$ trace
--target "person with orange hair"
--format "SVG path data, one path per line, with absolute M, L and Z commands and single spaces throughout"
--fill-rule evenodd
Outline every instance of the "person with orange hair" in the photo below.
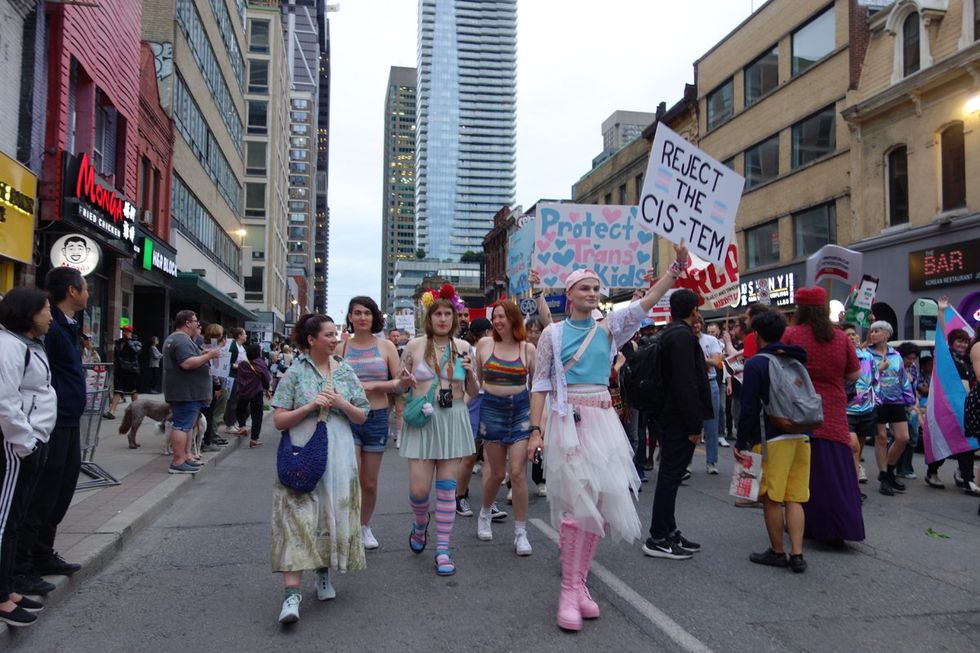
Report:
M 520 556 L 531 556 L 532 550 L 527 538 L 526 519 L 528 504 L 528 491 L 526 473 L 530 417 L 529 379 L 533 376 L 535 347 L 526 341 L 526 332 L 522 316 L 516 303 L 511 300 L 502 300 L 494 305 L 491 314 L 492 338 L 484 338 L 476 344 L 476 368 L 484 393 L 480 413 L 478 438 L 484 441 L 484 455 L 488 463 L 483 479 L 483 504 L 477 521 L 477 537 L 483 541 L 490 541 L 492 537 L 491 523 L 493 503 L 507 466 L 512 487 L 512 501 L 515 515 L 514 532 L 514 551 Z

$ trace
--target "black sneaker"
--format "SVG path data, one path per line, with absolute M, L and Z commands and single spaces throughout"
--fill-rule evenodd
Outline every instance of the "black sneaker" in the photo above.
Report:
M 212 440 L 212 444 L 219 446 L 225 446 L 229 444 L 229 441 L 226 439 L 218 437 L 216 437 Z
M 701 544 L 689 540 L 683 537 L 678 529 L 668 538 L 670 542 L 682 550 L 689 553 L 701 552 Z
M 41 576 L 46 575 L 58 575 L 69 576 L 81 569 L 81 564 L 67 563 L 56 551 L 49 556 L 34 559 L 33 566 L 36 573 Z
M 895 492 L 890 479 L 886 472 L 880 472 L 878 480 L 880 485 L 879 490 L 880 493 L 886 496 L 894 496 Z
M 43 611 L 45 605 L 26 596 L 22 596 L 20 600 L 16 602 L 17 606 L 29 612 L 35 613 Z
M 894 470 L 889 470 L 887 473 L 891 484 L 893 489 L 898 492 L 905 492 L 906 486 L 901 482 L 897 478 Z
M 761 553 L 754 553 L 750 554 L 750 561 L 756 564 L 778 567 L 787 567 L 789 562 L 785 553 L 775 553 L 771 547 Z
M 692 472 L 688 467 L 683 474 L 681 480 L 685 481 L 689 480 L 692 476 Z
M 55 585 L 46 581 L 38 575 L 33 574 L 31 575 L 19 575 L 14 577 L 13 587 L 15 592 L 20 594 L 35 595 L 44 595 L 49 593 L 55 589 Z
M 692 558 L 693 554 L 682 549 L 677 545 L 667 539 L 655 540 L 648 538 L 642 548 L 643 553 L 647 556 L 651 557 L 675 560 L 684 560 Z
M 36 616 L 22 607 L 18 606 L 9 612 L 0 610 L 0 621 L 12 627 L 25 627 L 33 625 L 37 620 Z
M 508 517 L 508 513 L 499 509 L 495 501 L 491 506 L 491 521 L 500 521 L 505 519 Z
M 802 553 L 797 555 L 791 555 L 789 559 L 789 566 L 794 573 L 804 573 L 807 568 L 807 562 L 803 558 Z
M 455 501 L 456 503 L 456 512 L 459 516 L 469 517 L 473 516 L 473 512 L 471 507 L 466 497 L 456 497 Z

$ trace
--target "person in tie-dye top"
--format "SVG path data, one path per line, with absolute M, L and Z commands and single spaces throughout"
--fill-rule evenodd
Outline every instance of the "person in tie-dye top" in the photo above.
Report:
M 875 455 L 879 470 L 880 492 L 886 496 L 905 491 L 905 485 L 897 480 L 895 469 L 898 461 L 909 442 L 909 434 L 905 408 L 914 404 L 914 394 L 901 355 L 887 343 L 893 332 L 892 326 L 887 321 L 875 321 L 869 331 L 870 349 L 879 373 L 877 401 L 877 431 L 875 445 Z M 891 430 L 893 441 L 889 447 L 886 428 Z
M 848 402 L 846 411 L 852 450 L 854 455 L 854 462 L 859 483 L 867 483 L 867 476 L 861 458 L 866 439 L 876 435 L 876 399 L 878 379 L 877 367 L 874 363 L 874 357 L 864 344 L 856 326 L 852 324 L 843 324 L 842 329 L 854 345 L 860 368 L 860 377 L 853 383 L 848 386 Z

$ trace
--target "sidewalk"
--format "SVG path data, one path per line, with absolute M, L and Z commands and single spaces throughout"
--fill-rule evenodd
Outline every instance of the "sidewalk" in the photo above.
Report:
M 167 473 L 170 457 L 163 455 L 166 434 L 157 428 L 157 422 L 148 418 L 144 420 L 137 434 L 137 442 L 142 446 L 135 450 L 128 449 L 127 435 L 117 433 L 127 404 L 118 405 L 115 420 L 102 420 L 94 462 L 120 481 L 120 485 L 76 491 L 67 515 L 59 527 L 55 548 L 66 561 L 82 564 L 82 569 L 71 577 L 49 576 L 44 578 L 57 587 L 43 599 L 47 608 L 55 605 L 88 577 L 99 573 L 114 557 L 131 537 L 167 507 L 199 477 L 206 475 L 226 457 L 247 441 L 247 437 L 223 436 L 230 441 L 221 451 L 203 454 L 204 466 L 196 475 L 172 475 Z M 0 622 L 0 643 L 8 641 L 10 628 Z M 163 395 L 140 395 L 161 402 Z M 78 482 L 91 480 L 83 472 Z

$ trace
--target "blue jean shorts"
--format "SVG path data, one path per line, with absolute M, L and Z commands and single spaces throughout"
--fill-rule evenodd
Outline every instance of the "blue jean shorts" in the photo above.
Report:
M 350 424 L 354 439 L 354 444 L 364 452 L 371 453 L 381 453 L 385 451 L 389 434 L 388 421 L 388 408 L 370 410 L 367 421 L 360 425 Z
M 471 428 L 474 439 L 478 440 L 482 437 L 479 434 L 481 409 L 483 398 L 486 394 L 481 392 L 471 399 L 467 406 Z
M 198 418 L 199 412 L 210 404 L 206 401 L 176 401 L 170 403 L 172 414 L 173 427 L 177 430 L 185 432 L 190 432 L 193 428 Z
M 526 390 L 515 395 L 509 396 L 496 396 L 487 392 L 483 396 L 480 414 L 479 438 L 487 442 L 509 445 L 529 438 L 530 419 L 529 410 L 529 394 Z

